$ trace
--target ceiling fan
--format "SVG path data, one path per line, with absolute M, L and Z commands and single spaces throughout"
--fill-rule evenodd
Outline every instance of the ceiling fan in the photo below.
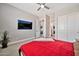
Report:
M 36 3 L 41 6 L 36 10 L 38 11 L 42 8 L 51 9 L 49 7 L 45 5 L 47 3 Z

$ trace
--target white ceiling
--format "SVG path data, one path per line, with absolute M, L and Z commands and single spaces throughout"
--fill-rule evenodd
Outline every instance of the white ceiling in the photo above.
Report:
M 8 3 L 11 5 L 22 10 L 30 13 L 34 15 L 39 17 L 43 17 L 45 15 L 52 15 L 54 11 L 60 10 L 67 7 L 72 6 L 77 4 L 75 3 L 76 4 L 70 3 L 46 3 L 46 7 L 47 6 L 51 9 L 48 10 L 44 8 L 39 10 L 38 12 L 37 9 L 41 6 L 35 3 Z

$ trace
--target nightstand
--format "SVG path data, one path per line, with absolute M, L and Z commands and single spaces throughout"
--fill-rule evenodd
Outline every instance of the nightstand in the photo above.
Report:
M 79 56 L 79 41 L 75 41 L 77 42 L 74 42 L 74 48 L 75 56 Z

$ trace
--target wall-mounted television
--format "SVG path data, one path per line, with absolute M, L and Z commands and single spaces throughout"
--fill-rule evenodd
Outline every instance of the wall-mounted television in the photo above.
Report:
M 23 30 L 28 29 L 32 29 L 32 21 L 30 20 L 20 20 L 19 18 L 18 23 L 18 29 L 25 29 Z

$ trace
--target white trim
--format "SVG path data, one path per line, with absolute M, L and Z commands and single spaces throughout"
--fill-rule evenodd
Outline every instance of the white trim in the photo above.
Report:
M 36 37 L 31 37 L 33 38 L 28 38 L 16 41 L 8 43 L 8 45 L 10 45 L 23 42 L 26 41 L 30 41 L 34 38 Z
M 12 42 L 10 42 L 9 41 L 8 46 L 13 44 L 20 43 L 26 41 L 31 41 L 36 37 L 31 37 L 33 38 L 28 38 L 16 41 Z M 1 47 L 2 47 L 1 43 L 0 46 Z

